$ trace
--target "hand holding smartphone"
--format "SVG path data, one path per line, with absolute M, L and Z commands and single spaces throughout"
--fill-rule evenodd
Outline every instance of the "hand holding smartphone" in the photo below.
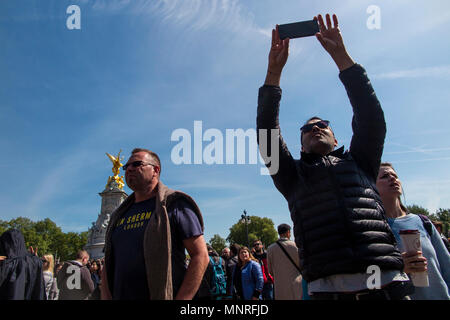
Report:
M 319 26 L 317 20 L 310 20 L 306 21 L 279 25 L 278 26 L 279 35 L 281 40 L 288 38 L 290 39 L 303 37 L 312 36 L 319 32 Z

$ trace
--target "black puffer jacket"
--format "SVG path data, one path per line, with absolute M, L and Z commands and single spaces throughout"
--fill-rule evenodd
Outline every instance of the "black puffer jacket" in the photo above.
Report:
M 352 105 L 354 114 L 352 123 L 353 135 L 349 151 L 345 152 L 343 147 L 332 152 L 326 156 L 302 153 L 300 160 L 294 160 L 289 152 L 280 133 L 279 138 L 279 170 L 272 177 L 277 188 L 287 200 L 294 225 L 294 237 L 299 250 L 303 278 L 308 282 L 335 274 L 365 273 L 369 265 L 377 265 L 383 270 L 401 270 L 403 266 L 401 255 L 397 249 L 394 236 L 385 218 L 383 208 L 375 184 L 382 153 L 386 129 L 384 115 L 370 82 L 362 66 L 356 64 L 340 73 L 340 78 L 346 89 Z M 257 129 L 279 129 L 278 115 L 281 96 L 281 88 L 273 86 L 263 86 L 259 90 L 257 124 Z M 269 150 L 271 150 L 270 141 L 266 141 Z

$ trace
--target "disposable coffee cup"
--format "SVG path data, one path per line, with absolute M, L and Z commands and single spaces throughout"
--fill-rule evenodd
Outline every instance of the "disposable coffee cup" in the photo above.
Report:
M 399 234 L 406 252 L 411 252 L 422 251 L 420 240 L 420 234 L 419 230 L 399 230 Z M 429 285 L 427 270 L 423 272 L 416 272 L 410 274 L 412 282 L 413 282 L 414 286 L 419 287 L 428 287 Z

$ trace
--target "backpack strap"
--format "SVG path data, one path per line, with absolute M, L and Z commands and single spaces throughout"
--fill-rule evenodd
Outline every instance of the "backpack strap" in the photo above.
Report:
M 428 233 L 430 237 L 431 237 L 433 233 L 432 228 L 433 228 L 432 223 L 428 217 L 424 215 L 420 214 L 417 214 L 420 218 L 422 221 L 424 227 Z
M 276 241 L 276 242 L 280 247 L 285 254 L 287 256 L 290 261 L 299 272 L 301 273 L 301 270 L 300 269 L 293 260 L 284 247 L 279 241 Z
M 213 266 L 222 266 L 222 259 L 221 257 L 217 257 L 219 258 L 217 262 L 216 261 L 214 258 L 215 257 L 209 256 L 211 262 Z

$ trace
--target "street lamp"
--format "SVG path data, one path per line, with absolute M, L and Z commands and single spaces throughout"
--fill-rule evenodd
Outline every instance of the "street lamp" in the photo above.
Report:
M 241 215 L 241 223 L 244 223 L 246 226 L 246 231 L 247 243 L 247 247 L 250 248 L 249 243 L 248 228 L 248 224 L 252 223 L 251 222 L 250 217 L 247 216 L 247 213 L 245 209 L 243 211 L 244 214 Z

